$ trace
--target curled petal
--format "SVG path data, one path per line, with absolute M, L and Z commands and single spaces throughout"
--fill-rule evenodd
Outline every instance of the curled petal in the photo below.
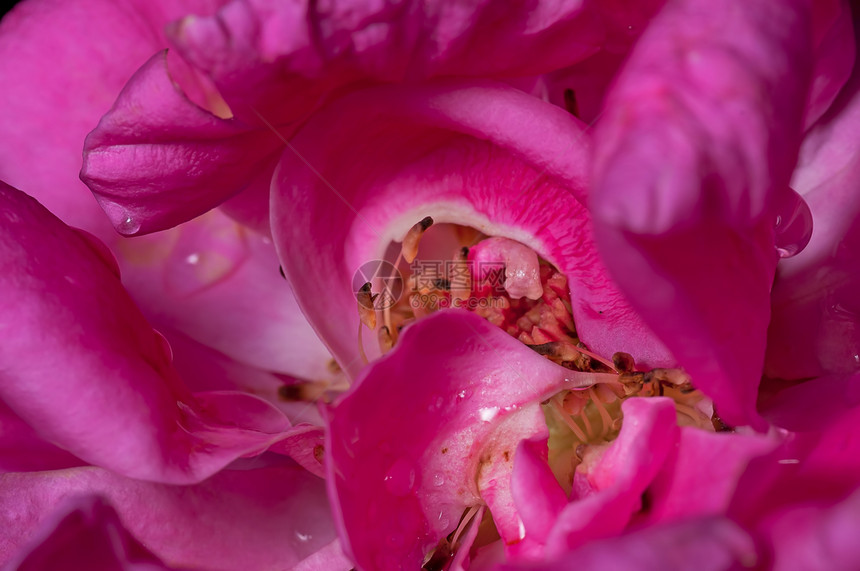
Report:
M 257 458 L 253 469 L 226 469 L 198 485 L 175 486 L 128 479 L 105 470 L 91 467 L 52 472 L 4 475 L 0 480 L 0 518 L 5 532 L 0 544 L 0 560 L 7 560 L 31 538 L 38 528 L 50 520 L 52 513 L 68 499 L 85 494 L 98 494 L 112 504 L 128 531 L 170 567 L 202 569 L 288 568 L 332 542 L 335 536 L 322 481 L 281 456 L 282 462 L 267 466 Z
M 777 438 L 753 434 L 713 433 L 690 427 L 681 427 L 677 446 L 647 491 L 650 502 L 649 508 L 643 515 L 647 522 L 672 521 L 688 517 L 699 517 L 722 514 L 728 506 L 741 476 L 751 460 L 771 452 L 780 442 Z
M 108 0 L 87 0 L 71 3 L 60 0 L 33 0 L 18 4 L 0 22 L 0 75 L 6 79 L 6 87 L 0 94 L 0 136 L 16 144 L 7 145 L 0 159 L 0 179 L 34 196 L 67 223 L 93 232 L 103 240 L 114 232 L 80 178 L 82 141 L 112 104 L 119 92 L 138 67 L 156 52 L 168 46 L 162 30 L 167 22 L 187 13 L 207 14 L 216 10 L 220 0 L 138 1 L 119 3 Z M 173 72 L 187 92 L 192 92 L 195 81 L 177 67 Z
M 168 571 L 172 569 L 166 566 L 145 547 L 132 537 L 120 521 L 115 510 L 102 498 L 94 495 L 71 498 L 44 522 L 30 546 L 26 547 L 7 563 L 9 569 L 24 569 L 30 571 L 49 571 L 54 569 L 73 567 L 83 569 L 115 569 L 121 571 Z
M 810 127 L 820 118 L 834 101 L 847 80 L 851 76 L 856 56 L 855 31 L 852 22 L 852 12 L 850 4 L 847 0 L 826 0 L 812 3 L 813 40 L 815 47 L 815 59 L 813 71 L 813 79 L 806 111 L 805 126 Z
M 171 350 L 164 338 L 147 323 L 120 284 L 113 265 L 92 248 L 91 239 L 85 239 L 52 216 L 34 200 L 7 186 L 0 187 L 0 244 L 0 333 L 4 342 L 0 346 L 0 397 L 15 413 L 47 439 L 84 460 L 134 477 L 171 482 L 189 482 L 201 480 L 242 455 L 259 453 L 284 436 L 291 426 L 283 414 L 261 399 L 247 394 L 209 392 L 192 396 L 182 384 L 171 362 Z
M 388 355 L 369 366 L 348 395 L 336 404 L 331 414 L 327 446 L 328 493 L 336 509 L 343 545 L 361 568 L 388 569 L 420 566 L 425 554 L 454 529 L 465 509 L 487 502 L 507 542 L 519 541 L 518 518 L 510 494 L 510 472 L 519 440 L 548 435 L 538 404 L 561 387 L 589 384 L 598 378 L 596 374 L 572 372 L 544 359 L 481 318 L 461 310 L 446 310 L 430 316 L 406 329 L 399 343 Z
M 509 87 L 487 82 L 442 82 L 420 86 L 368 89 L 345 98 L 321 112 L 299 132 L 283 157 L 273 185 L 272 230 L 279 256 L 301 307 L 343 368 L 355 374 L 360 366 L 355 335 L 358 323 L 355 294 L 348 285 L 354 273 L 368 261 L 382 259 L 391 241 L 401 241 L 414 223 L 430 215 L 436 223 L 455 223 L 523 243 L 557 266 L 568 277 L 577 331 L 592 351 L 608 356 L 621 349 L 635 355 L 640 362 L 653 364 L 672 362 L 666 351 L 628 306 L 596 256 L 587 213 L 571 193 L 584 200 L 588 148 L 581 123 L 562 110 Z M 364 156 L 372 159 L 344 163 L 343 156 Z M 340 315 L 336 323 L 327 316 Z
M 773 228 L 777 205 L 786 198 L 799 143 L 811 63 L 811 43 L 806 2 L 751 1 L 739 6 L 697 0 L 670 2 L 644 34 L 610 94 L 597 131 L 592 202 L 597 238 L 608 267 L 635 307 L 692 376 L 696 384 L 713 398 L 720 414 L 728 423 L 763 425 L 753 406 L 761 371 L 769 313 L 769 293 L 776 263 Z
M 546 553 L 548 557 L 556 557 L 589 541 L 617 534 L 624 530 L 634 514 L 641 508 L 641 496 L 661 468 L 678 439 L 678 429 L 675 423 L 675 410 L 671 400 L 663 398 L 634 398 L 623 401 L 624 420 L 618 439 L 613 442 L 587 476 L 593 492 L 584 498 L 569 503 L 559 515 L 547 539 Z
M 860 242 L 860 195 L 857 191 L 857 181 L 860 176 L 860 153 L 855 139 L 860 121 L 860 71 L 855 68 L 853 75 L 829 110 L 808 133 L 801 148 L 799 164 L 791 184 L 807 201 L 816 227 L 807 248 L 796 256 L 781 263 L 774 285 L 772 299 L 773 320 L 769 329 L 766 372 L 769 376 L 784 379 L 802 379 L 825 375 L 850 375 L 860 370 L 860 309 L 856 294 L 860 277 L 857 253 Z
M 737 566 L 748 567 L 755 565 L 757 558 L 756 548 L 751 537 L 735 524 L 725 518 L 705 518 L 665 525 L 650 527 L 623 535 L 591 542 L 573 551 L 568 552 L 551 561 L 543 563 L 515 565 L 511 564 L 498 567 L 504 571 L 565 571 L 575 564 L 577 568 L 598 569 L 659 569 L 676 568 L 682 563 L 696 562 L 696 569 L 703 571 L 719 571 Z
M 515 6 L 493 0 L 454 5 L 421 1 L 398 3 L 353 2 L 348 4 L 288 4 L 266 0 L 236 0 L 225 5 L 217 14 L 205 17 L 189 16 L 169 28 L 169 35 L 182 56 L 213 79 L 236 116 L 251 121 L 259 121 L 258 113 L 274 124 L 287 124 L 302 120 L 335 90 L 351 89 L 351 84 L 425 79 L 434 76 L 472 76 L 495 77 L 536 75 L 578 61 L 597 51 L 605 34 L 600 16 L 590 3 L 570 0 L 544 5 Z M 553 49 L 562 42 L 566 49 Z
M 279 135 L 267 129 L 255 130 L 234 120 L 220 119 L 189 100 L 169 76 L 165 54 L 156 54 L 131 78 L 114 105 L 86 140 L 81 178 L 91 189 L 119 233 L 126 235 L 143 234 L 171 227 L 205 212 L 237 193 L 250 183 L 257 170 L 264 170 L 283 143 Z

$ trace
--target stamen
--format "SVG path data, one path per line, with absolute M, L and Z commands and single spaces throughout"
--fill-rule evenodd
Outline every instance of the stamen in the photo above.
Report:
M 577 346 L 577 350 L 604 365 L 608 368 L 613 372 L 618 373 L 619 371 L 615 367 L 613 363 L 599 355 L 588 350 L 580 342 Z
M 402 255 L 406 262 L 411 264 L 417 256 L 419 243 L 424 233 L 434 222 L 432 217 L 427 216 L 416 224 L 409 230 L 404 238 L 401 251 Z
M 578 103 L 576 97 L 574 89 L 565 89 L 563 93 L 564 103 L 565 109 L 574 116 L 578 118 L 580 116 L 579 113 Z
M 362 286 L 357 294 L 358 308 L 361 323 L 372 330 L 376 328 L 376 312 L 374 308 L 374 302 L 376 296 L 372 295 L 371 289 L 372 287 L 369 281 Z
M 387 326 L 383 325 L 378 332 L 378 342 L 381 352 L 384 354 L 391 350 L 394 345 L 394 341 L 391 334 L 390 330 Z
M 629 353 L 621 352 L 615 352 L 612 357 L 612 362 L 616 371 L 623 373 L 632 373 L 635 369 L 635 363 L 633 358 Z
M 371 283 L 367 282 L 362 286 L 357 294 L 357 303 L 360 320 L 357 333 L 359 354 L 364 364 L 368 364 L 369 361 L 364 350 L 362 335 L 362 324 L 372 331 L 376 326 L 376 313 L 374 307 L 375 296 L 371 294 Z
M 480 506 L 471 506 L 463 518 L 460 523 L 452 538 L 450 543 L 453 548 L 456 549 L 459 537 L 469 523 L 473 518 L 480 508 Z
M 361 321 L 358 326 L 358 331 L 357 335 L 358 341 L 358 349 L 360 357 L 364 365 L 367 365 L 369 362 L 363 345 L 362 332 L 363 327 Z
M 557 395 L 550 400 L 551 409 L 564 424 L 567 425 L 577 438 L 584 443 L 589 441 L 589 439 L 582 431 L 572 418 L 567 414 L 557 397 L 560 395 Z
M 606 409 L 603 405 L 603 402 L 599 395 L 598 391 L 593 387 L 589 389 L 592 399 L 592 400 L 600 415 L 602 423 L 601 437 L 605 438 L 608 433 L 612 428 L 613 422 L 611 417 Z

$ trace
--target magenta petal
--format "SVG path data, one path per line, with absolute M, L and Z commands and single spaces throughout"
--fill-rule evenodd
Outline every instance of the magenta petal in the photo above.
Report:
M 713 398 L 721 417 L 731 424 L 762 424 L 753 407 L 761 372 L 769 313 L 769 294 L 776 262 L 772 228 L 778 201 L 784 197 L 797 153 L 810 64 L 810 34 L 804 2 L 747 2 L 740 8 L 697 0 L 670 3 L 645 32 L 607 100 L 605 114 L 598 125 L 592 204 L 598 241 L 607 264 L 636 309 L 688 371 L 696 385 Z
M 60 469 L 84 465 L 83 461 L 40 437 L 36 431 L 0 401 L 0 473 L 23 471 L 38 471 Z
M 270 240 L 251 232 L 216 210 L 175 228 L 157 234 L 116 242 L 116 249 L 123 261 L 123 281 L 150 322 L 172 339 L 171 332 L 177 331 L 246 365 L 307 380 L 324 381 L 333 377 L 327 366 L 332 357 L 316 336 L 299 309 L 289 286 L 279 273 L 277 256 Z M 208 368 L 208 363 L 199 363 L 200 368 Z
M 860 544 L 856 541 L 860 530 L 860 491 L 855 491 L 846 499 L 832 506 L 826 507 L 822 505 L 806 504 L 784 510 L 769 517 L 765 525 L 767 540 L 771 544 L 774 559 L 771 568 L 778 571 L 827 568 L 852 569 L 860 566 Z
M 275 125 L 300 122 L 335 90 L 349 89 L 349 85 L 424 79 L 434 76 L 533 76 L 580 60 L 597 51 L 606 33 L 596 7 L 578 0 L 517 6 L 493 0 L 457 5 L 424 1 L 398 5 L 363 1 L 322 5 L 236 0 L 224 6 L 217 14 L 209 17 L 188 17 L 172 25 L 169 32 L 173 43 L 186 59 L 213 78 L 222 95 L 238 118 L 257 121 L 257 112 Z
M 254 130 L 238 122 L 221 119 L 191 102 L 172 80 L 167 69 L 166 53 L 154 56 L 131 78 L 114 105 L 86 140 L 81 178 L 91 189 L 117 230 L 124 235 L 143 234 L 171 227 L 205 212 L 242 190 L 259 170 L 265 170 L 273 155 L 284 144 L 278 134 L 266 129 Z
M 511 491 L 517 511 L 523 522 L 528 538 L 541 543 L 545 542 L 557 518 L 568 502 L 564 491 L 556 480 L 547 463 L 547 454 L 546 441 L 527 441 L 523 440 L 517 448 L 511 481 Z
M 808 133 L 801 148 L 799 164 L 791 184 L 809 203 L 815 227 L 808 247 L 793 258 L 782 261 L 773 290 L 773 319 L 769 332 L 766 371 L 769 376 L 786 379 L 801 379 L 824 375 L 850 375 L 860 370 L 860 338 L 857 333 L 860 310 L 856 293 L 860 283 L 858 252 L 860 243 L 860 195 L 857 191 L 857 181 L 860 177 L 860 150 L 856 142 L 860 116 L 860 69 L 855 69 L 853 75 L 829 110 Z
M 94 571 L 154 571 L 170 569 L 128 533 L 118 518 L 115 510 L 100 496 L 78 496 L 65 503 L 49 520 L 44 522 L 36 537 L 27 548 L 7 564 L 9 569 L 17 569 L 23 571 L 52 571 L 58 569 L 86 569 Z
M 34 196 L 54 213 L 72 226 L 85 228 L 103 239 L 113 230 L 80 178 L 82 141 L 115 100 L 117 94 L 136 69 L 156 52 L 168 46 L 162 30 L 166 22 L 187 13 L 207 14 L 218 8 L 219 0 L 181 0 L 114 2 L 110 0 L 82 0 L 71 3 L 60 0 L 29 0 L 18 4 L 0 22 L 0 74 L 5 80 L 5 87 L 0 94 L 0 138 L 16 143 L 6 145 L 0 159 L 0 179 Z
M 120 284 L 113 265 L 93 249 L 90 238 L 82 238 L 25 195 L 4 185 L 0 190 L 0 214 L 6 221 L 0 229 L 0 241 L 5 245 L 0 253 L 0 330 L 3 334 L 0 357 L 4 372 L 0 389 L 0 396 L 11 409 L 42 436 L 89 463 L 104 466 L 126 475 L 169 482 L 192 482 L 207 477 L 239 456 L 261 452 L 285 435 L 291 426 L 283 414 L 262 399 L 243 393 L 200 393 L 194 398 L 182 384 L 171 363 L 171 351 L 164 338 L 145 321 Z
M 650 508 L 644 515 L 646 522 L 673 521 L 690 517 L 724 514 L 735 491 L 738 481 L 751 460 L 771 452 L 779 443 L 777 438 L 751 434 L 713 433 L 690 427 L 681 427 L 679 440 L 669 459 L 648 489 Z
M 452 531 L 466 508 L 481 505 L 485 489 L 502 511 L 492 516 L 506 528 L 516 515 L 508 499 L 510 470 L 519 441 L 534 436 L 546 437 L 546 424 L 538 421 L 540 400 L 564 386 L 578 386 L 594 381 L 594 374 L 576 373 L 553 364 L 481 318 L 462 310 L 445 310 L 408 327 L 392 352 L 368 367 L 351 392 L 335 406 L 330 420 L 327 449 L 329 493 L 337 512 L 344 548 L 361 568 L 374 569 L 414 568 L 421 565 L 425 553 Z
M 852 22 L 852 12 L 850 4 L 847 0 L 827 0 L 812 2 L 813 12 L 813 27 L 815 47 L 815 61 L 813 71 L 813 79 L 805 116 L 805 127 L 810 127 L 820 118 L 836 98 L 840 90 L 851 75 L 856 58 L 855 31 Z
M 719 571 L 756 565 L 757 557 L 754 542 L 744 531 L 727 519 L 715 518 L 707 518 L 651 527 L 616 537 L 593 541 L 573 551 L 563 554 L 551 562 L 520 565 L 506 565 L 496 568 L 500 571 L 567 571 L 571 569 L 627 569 L 656 570 L 689 568 L 692 563 L 698 571 Z
M 590 349 L 607 357 L 622 349 L 644 364 L 671 364 L 671 357 L 625 301 L 597 257 L 586 210 L 571 193 L 584 200 L 588 148 L 583 125 L 564 111 L 509 87 L 487 82 L 441 82 L 430 85 L 368 89 L 344 98 L 316 115 L 293 139 L 293 148 L 284 154 L 272 188 L 272 232 L 284 268 L 303 311 L 344 369 L 356 374 L 360 363 L 355 336 L 358 324 L 355 295 L 349 283 L 362 264 L 382 257 L 391 241 L 400 241 L 411 226 L 429 214 L 438 223 L 455 223 L 474 227 L 485 233 L 518 240 L 555 264 L 569 279 L 576 328 Z M 369 156 L 373 160 L 344 162 L 343 156 Z
M 27 542 L 65 499 L 83 494 L 97 494 L 106 498 L 115 508 L 128 531 L 169 566 L 198 569 L 287 569 L 332 542 L 335 537 L 323 482 L 286 459 L 283 464 L 252 469 L 227 469 L 194 486 L 171 486 L 128 479 L 98 468 L 84 468 L 52 472 L 4 475 L 0 480 L 0 525 L 5 530 L 0 545 L 0 561 L 7 560 Z
M 633 398 L 623 401 L 622 408 L 624 419 L 619 436 L 609 447 L 592 471 L 587 476 L 593 491 L 590 495 L 570 502 L 559 515 L 547 540 L 546 553 L 548 557 L 556 557 L 589 541 L 617 534 L 624 530 L 632 517 L 641 508 L 641 497 L 662 466 L 678 438 L 674 405 L 669 398 Z

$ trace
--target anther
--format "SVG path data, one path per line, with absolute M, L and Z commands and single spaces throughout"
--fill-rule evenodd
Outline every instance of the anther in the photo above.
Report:
M 378 334 L 378 342 L 381 352 L 384 354 L 391 350 L 394 345 L 394 341 L 392 337 L 391 333 L 387 326 L 384 325 L 379 328 Z
M 612 355 L 612 362 L 614 366 L 619 373 L 629 373 L 635 371 L 635 363 L 633 358 L 629 353 L 621 352 L 617 352 Z
M 579 119 L 579 111 L 578 104 L 575 93 L 574 89 L 565 89 L 563 94 L 564 102 L 565 109 L 570 113 Z
M 410 228 L 403 240 L 402 247 L 402 255 L 407 263 L 412 263 L 417 256 L 419 243 L 424 233 L 433 223 L 433 219 L 427 216 Z
M 372 330 L 376 328 L 376 312 L 374 308 L 375 297 L 372 293 L 372 286 L 370 282 L 366 282 L 357 293 L 358 309 L 361 322 L 367 327 Z

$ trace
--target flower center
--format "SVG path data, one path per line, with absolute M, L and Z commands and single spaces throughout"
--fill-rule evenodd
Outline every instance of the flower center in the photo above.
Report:
M 375 333 L 380 350 L 384 354 L 395 345 L 400 332 L 405 325 L 441 309 L 460 308 L 474 312 L 548 358 L 568 368 L 585 371 L 599 370 L 608 372 L 614 370 L 610 362 L 590 352 L 579 340 L 573 320 L 567 278 L 549 262 L 540 258 L 532 249 L 518 242 L 502 237 L 489 237 L 471 228 L 448 224 L 434 225 L 431 218 L 427 217 L 415 224 L 403 240 L 400 252 L 391 268 L 389 279 L 396 275 L 406 283 L 405 294 L 387 303 L 381 303 L 388 292 L 384 284 L 365 283 L 357 295 L 362 324 Z M 428 253 L 419 257 L 419 245 Z
M 409 323 L 445 308 L 462 308 L 480 316 L 555 363 L 575 371 L 609 373 L 599 377 L 605 380 L 584 389 L 563 390 L 541 403 L 548 430 L 548 465 L 569 498 L 575 495 L 577 475 L 586 476 L 619 433 L 623 419 L 621 404 L 628 397 L 669 397 L 674 401 L 678 424 L 711 431 L 727 429 L 715 415 L 711 401 L 693 387 L 687 374 L 677 369 L 638 370 L 631 354 L 617 353 L 608 358 L 593 353 L 580 341 L 574 321 L 567 277 L 526 245 L 503 237 L 489 237 L 473 229 L 454 225 L 434 225 L 429 217 L 415 224 L 405 237 L 392 268 L 401 276 L 406 289 L 400 298 L 380 305 L 375 303 L 384 293 L 367 282 L 358 294 L 363 326 L 375 332 L 382 354 L 396 345 L 401 329 Z M 464 513 L 460 527 L 428 554 L 424 569 L 443 568 L 458 549 L 458 538 L 468 525 L 492 528 L 481 534 L 474 545 L 491 542 L 499 537 L 488 509 L 471 505 Z

